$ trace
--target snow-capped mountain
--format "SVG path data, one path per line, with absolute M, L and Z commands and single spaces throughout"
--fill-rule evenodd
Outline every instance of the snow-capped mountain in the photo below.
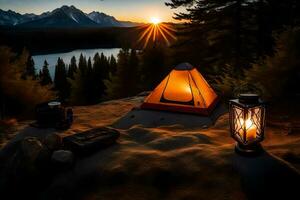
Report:
M 107 15 L 104 13 L 94 11 L 88 14 L 85 13 L 78 9 L 74 6 L 63 6 L 50 12 L 45 12 L 40 15 L 37 15 L 32 13 L 23 15 L 10 10 L 6 11 L 0 10 L 0 25 L 7 26 L 30 27 L 37 28 L 41 27 L 45 28 L 58 27 L 127 27 L 139 25 L 137 23 L 123 22 L 119 21 L 112 16 Z
M 90 18 L 90 19 L 94 21 L 98 24 L 100 24 L 104 26 L 106 25 L 117 26 L 122 26 L 122 24 L 112 16 L 107 15 L 104 13 L 102 13 L 94 11 L 86 15 Z
M 22 15 L 13 11 L 9 10 L 8 11 L 4 11 L 0 9 L 0 25 L 16 25 L 27 21 L 31 21 L 30 16 L 24 15 Z
M 35 20 L 20 24 L 19 25 L 19 26 L 26 27 L 80 27 L 93 26 L 97 26 L 97 23 L 87 17 L 85 13 L 78 9 L 73 6 L 63 6 L 60 8 L 58 8 L 49 13 L 43 17 L 39 18 Z

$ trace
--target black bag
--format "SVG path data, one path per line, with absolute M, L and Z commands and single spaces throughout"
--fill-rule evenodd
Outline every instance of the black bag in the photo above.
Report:
M 73 113 L 71 108 L 66 109 L 64 106 L 62 106 L 60 102 L 56 101 L 49 101 L 51 102 L 46 102 L 38 105 L 37 104 L 35 114 L 36 112 L 36 126 L 40 128 L 49 128 L 66 129 L 70 127 L 73 121 Z

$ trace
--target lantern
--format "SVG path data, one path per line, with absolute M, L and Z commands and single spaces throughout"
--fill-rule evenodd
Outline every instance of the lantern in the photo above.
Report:
M 262 152 L 262 148 L 260 143 L 264 138 L 265 114 L 265 106 L 263 102 L 259 98 L 258 94 L 240 94 L 238 99 L 230 100 L 229 105 L 230 113 L 229 111 L 230 122 L 230 126 L 231 136 L 238 142 L 235 148 L 236 152 L 243 154 L 248 154 L 248 155 L 257 153 Z

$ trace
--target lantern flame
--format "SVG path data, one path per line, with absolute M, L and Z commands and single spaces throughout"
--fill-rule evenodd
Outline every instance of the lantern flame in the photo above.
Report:
M 252 122 L 251 118 L 249 118 L 244 121 L 244 119 L 243 118 L 239 118 L 240 123 L 244 128 L 245 126 L 246 131 L 247 130 L 253 125 L 253 120 Z
M 251 119 L 252 118 L 248 118 L 248 119 L 244 121 L 244 120 L 245 119 L 241 118 L 239 119 L 242 126 L 246 128 L 245 129 L 247 134 L 246 136 L 247 140 L 254 140 L 256 138 L 256 134 L 257 128 L 256 126 Z

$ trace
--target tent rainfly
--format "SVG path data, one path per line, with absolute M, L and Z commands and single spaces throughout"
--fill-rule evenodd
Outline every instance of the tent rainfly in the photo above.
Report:
M 169 74 L 145 99 L 140 108 L 144 109 L 164 110 L 169 111 L 191 113 L 203 115 L 209 115 L 216 105 L 217 104 L 218 98 L 214 91 L 199 72 L 198 70 L 188 63 L 182 63 L 174 68 Z

